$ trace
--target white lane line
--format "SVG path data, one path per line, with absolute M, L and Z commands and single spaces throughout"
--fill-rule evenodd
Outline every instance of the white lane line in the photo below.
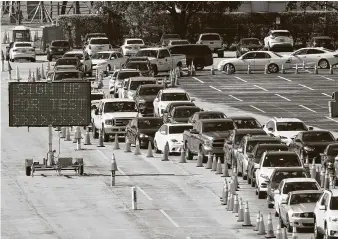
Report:
M 308 89 L 310 90 L 314 90 L 314 89 L 307 86 L 306 85 L 298 84 L 298 85 Z
M 309 108 L 302 105 L 299 105 L 299 106 L 312 112 L 317 113 L 317 112 Z
M 322 95 L 330 97 L 332 97 L 332 96 L 325 93 L 322 93 Z
M 262 87 L 256 85 L 252 85 L 255 87 L 263 90 L 264 91 L 268 91 L 268 90 Z
M 285 80 L 289 82 L 292 82 L 292 80 L 286 78 L 281 76 L 276 76 L 279 78 Z
M 152 201 L 153 200 L 141 187 L 137 186 L 138 190 L 149 200 Z
M 336 81 L 333 79 L 325 76 L 321 76 L 321 77 L 330 81 Z
M 124 176 L 127 178 L 131 180 L 132 179 L 128 176 L 126 174 L 121 168 L 117 167 L 119 172 Z M 98 152 L 107 160 L 109 161 L 110 160 L 102 151 L 98 150 L 95 150 Z
M 239 77 L 235 76 L 233 77 L 244 82 L 248 82 L 247 81 Z
M 338 121 L 326 116 L 326 118 L 337 123 L 338 123 Z
M 221 90 L 216 88 L 212 86 L 208 86 L 211 88 L 219 92 L 223 92 Z
M 244 101 L 232 95 L 229 95 L 230 97 L 238 101 Z
M 266 112 L 252 105 L 249 106 L 263 113 L 267 113 Z
M 203 84 L 204 84 L 204 82 L 196 77 L 191 77 L 194 79 L 197 81 L 198 81 Z
M 288 101 L 292 101 L 286 97 L 282 96 L 278 94 L 275 94 L 275 95 Z
M 179 226 L 166 212 L 162 209 L 160 209 L 160 211 L 173 225 L 178 228 Z

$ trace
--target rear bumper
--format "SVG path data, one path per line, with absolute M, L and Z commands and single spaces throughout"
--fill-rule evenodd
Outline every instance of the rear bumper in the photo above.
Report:
M 37 55 L 30 53 L 14 53 L 16 54 L 12 54 L 13 59 L 30 59 L 34 58 L 35 60 L 36 56 Z

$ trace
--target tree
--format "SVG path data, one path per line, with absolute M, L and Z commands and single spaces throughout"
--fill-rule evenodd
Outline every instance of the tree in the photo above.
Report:
M 75 13 L 77 14 L 81 14 L 80 11 L 80 2 L 79 1 L 75 1 Z
M 334 11 L 338 11 L 338 2 L 334 1 L 303 1 L 299 2 L 295 1 L 291 1 L 287 3 L 287 6 L 288 10 L 297 10 L 297 9 L 299 5 L 299 8 L 305 11 L 308 9 L 315 10 L 321 10 Z
M 66 14 L 66 10 L 68 1 L 62 1 L 61 10 L 61 15 L 65 15 Z

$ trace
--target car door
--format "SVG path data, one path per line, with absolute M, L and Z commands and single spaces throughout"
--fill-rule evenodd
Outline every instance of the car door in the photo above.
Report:
M 297 135 L 294 140 L 292 146 L 293 151 L 296 152 L 300 157 L 301 152 L 302 154 L 303 143 L 301 138 L 301 134 L 300 133 L 298 134 Z
M 263 70 L 265 69 L 265 65 L 269 64 L 271 60 L 271 56 L 268 53 L 264 52 L 256 52 L 254 59 L 254 65 L 252 69 L 257 70 Z
M 308 49 L 301 49 L 297 51 L 296 51 L 290 55 L 291 60 L 291 64 L 296 64 L 298 65 L 304 63 L 302 62 L 306 60 L 306 58 Z
M 237 64 L 235 64 L 235 68 L 238 70 L 247 70 L 248 68 L 248 66 L 249 64 L 252 70 L 254 66 L 256 52 L 249 52 L 247 53 L 246 53 L 237 60 Z
M 325 54 L 325 52 L 321 50 L 317 49 L 308 49 L 305 60 L 305 63 L 310 64 L 311 64 L 311 66 L 315 64 L 321 59 L 323 54 Z
M 160 49 L 158 52 L 158 71 L 168 71 L 172 68 L 170 66 L 169 68 L 170 60 L 170 55 L 168 51 L 169 50 L 164 49 Z
M 288 203 L 289 205 L 290 195 L 288 195 L 287 199 L 286 197 L 286 202 L 287 203 L 283 204 L 280 203 L 279 213 L 281 217 L 285 224 L 287 222 L 286 217 L 287 219 L 287 215 L 289 208 Z

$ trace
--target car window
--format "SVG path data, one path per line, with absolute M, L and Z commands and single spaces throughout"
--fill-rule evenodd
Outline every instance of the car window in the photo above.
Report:
M 299 55 L 306 55 L 307 53 L 307 49 L 302 49 L 297 51 L 292 55 L 296 55 L 294 56 Z
M 106 44 L 110 44 L 108 39 L 101 38 L 103 39 L 92 39 L 90 40 L 90 44 L 99 45 Z
M 331 197 L 330 205 L 329 209 L 332 210 L 338 210 L 338 197 Z
M 30 43 L 17 43 L 16 42 L 15 47 L 32 47 L 32 44 Z
M 328 195 L 329 194 L 325 193 L 321 200 L 321 203 L 319 204 L 323 205 L 327 205 L 328 201 L 327 203 L 328 199 Z
M 303 122 L 277 122 L 277 131 L 307 131 L 307 128 Z
M 78 60 L 82 60 L 83 59 L 83 55 L 85 54 L 79 53 L 67 53 L 63 56 L 66 57 L 76 57 L 80 59 Z
M 127 44 L 144 44 L 143 41 L 144 40 L 138 39 L 130 39 L 132 40 L 127 40 Z
M 137 52 L 136 56 L 143 57 L 150 57 L 157 58 L 157 55 L 158 51 L 156 50 L 141 50 L 143 51 L 138 51 L 138 54 Z
M 160 50 L 159 54 L 159 58 L 163 58 L 170 57 L 170 55 L 168 51 L 169 50 Z
M 278 184 L 284 179 L 291 178 L 308 178 L 308 175 L 303 171 L 276 171 L 271 182 Z
M 307 54 L 321 54 L 326 53 L 324 51 L 316 49 L 309 49 L 307 52 Z
M 291 36 L 290 32 L 274 32 L 273 31 L 272 36 L 277 37 L 291 37 Z
M 234 129 L 234 125 L 233 122 L 229 121 L 218 121 L 214 122 L 203 122 L 203 132 L 212 132 L 227 131 L 232 130 Z
M 205 41 L 208 40 L 206 41 L 213 40 L 217 41 L 221 40 L 220 36 L 216 34 L 204 34 L 201 36 L 201 40 Z
M 51 43 L 52 46 L 61 47 L 69 47 L 69 42 L 67 41 L 56 41 Z
M 176 117 L 188 118 L 192 116 L 195 113 L 200 111 L 200 109 L 198 108 L 175 108 L 175 111 L 173 116 Z
M 189 125 L 186 125 L 182 126 L 170 126 L 169 129 L 169 134 L 182 134 L 184 131 L 189 130 L 193 128 L 194 127 Z
M 259 122 L 255 119 L 235 119 L 233 120 L 238 129 L 250 129 L 261 128 L 261 126 Z
M 134 112 L 136 111 L 135 106 L 135 102 L 106 102 L 104 106 L 104 112 Z
M 297 155 L 293 154 L 289 154 L 285 155 L 281 154 L 271 154 L 266 156 L 263 163 L 263 167 L 297 167 L 302 166 L 302 165 Z
M 316 132 L 306 131 L 308 132 L 303 132 L 303 140 L 307 142 L 321 142 L 336 141 L 330 132 Z
M 120 53 L 116 53 L 117 57 L 119 58 L 123 58 L 123 55 Z
M 139 118 L 138 123 L 138 128 L 143 129 L 149 129 L 158 128 L 163 124 L 163 120 L 159 118 L 149 119 L 145 119 Z
M 161 101 L 184 101 L 188 100 L 188 97 L 186 93 L 163 93 L 161 97 Z
M 302 194 L 294 194 L 292 195 L 290 200 L 290 204 L 296 204 L 309 203 L 313 203 L 317 202 L 321 195 L 321 193 L 314 193 L 308 194 L 310 193 L 306 193 Z
M 94 53 L 91 58 L 94 59 L 109 59 L 110 53 L 104 53 L 100 52 L 98 53 Z
M 254 59 L 256 54 L 255 52 L 248 52 L 250 53 L 245 53 L 247 54 L 243 55 L 242 59 Z
M 257 59 L 261 59 L 270 58 L 270 55 L 266 54 L 268 53 L 262 52 L 256 52 L 255 57 L 253 58 Z

